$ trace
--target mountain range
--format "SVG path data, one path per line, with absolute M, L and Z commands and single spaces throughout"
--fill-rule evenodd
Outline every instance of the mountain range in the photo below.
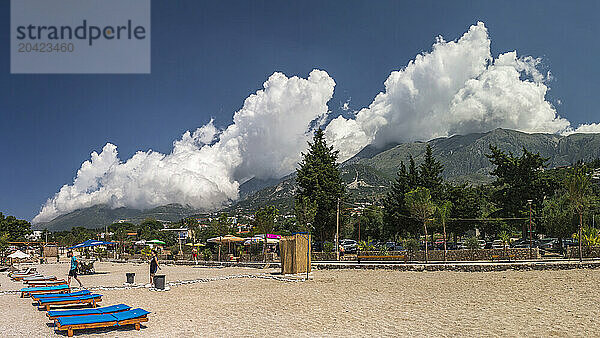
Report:
M 431 146 L 434 157 L 444 165 L 443 177 L 449 181 L 457 183 L 484 184 L 493 180 L 489 173 L 493 168 L 485 154 L 489 153 L 489 146 L 493 145 L 506 152 L 520 155 L 524 147 L 547 158 L 549 167 L 557 167 L 600 158 L 600 134 L 573 134 L 566 136 L 554 134 L 531 134 L 505 129 L 497 129 L 484 133 L 477 133 L 433 139 L 427 142 L 415 142 L 389 145 L 379 148 L 372 146 L 367 146 L 356 155 L 340 165 L 342 178 L 351 197 L 357 202 L 366 202 L 381 199 L 395 176 L 401 162 L 407 163 L 411 155 L 417 164 L 422 163 L 427 145 Z M 126 208 L 111 209 L 107 206 L 95 206 L 75 211 L 43 224 L 37 224 L 36 228 L 46 228 L 53 231 L 69 229 L 74 226 L 83 226 L 89 228 L 97 228 L 121 219 L 137 222 L 148 217 L 169 221 L 173 221 L 202 212 L 189 207 L 173 204 L 146 210 L 138 210 Z M 293 197 L 296 189 L 295 180 L 295 172 L 282 178 L 264 180 L 252 179 L 240 185 L 240 198 L 222 210 L 231 213 L 251 213 L 260 207 L 269 204 L 275 205 L 282 213 L 293 212 Z

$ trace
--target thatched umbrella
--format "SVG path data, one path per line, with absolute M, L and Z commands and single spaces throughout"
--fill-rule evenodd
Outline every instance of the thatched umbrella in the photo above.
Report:
M 212 243 L 218 243 L 219 245 L 219 252 L 218 256 L 219 262 L 221 259 L 221 246 L 223 243 L 227 243 L 227 244 L 241 242 L 245 241 L 245 239 L 243 238 L 231 235 L 226 235 L 224 236 L 220 236 L 208 239 L 207 242 Z

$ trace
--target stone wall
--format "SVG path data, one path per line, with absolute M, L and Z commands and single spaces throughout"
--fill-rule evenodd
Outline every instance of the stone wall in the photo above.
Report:
M 529 248 L 508 248 L 506 249 L 453 250 L 447 250 L 447 261 L 467 261 L 490 260 L 517 260 L 540 259 L 540 254 L 537 248 L 531 248 L 531 257 Z M 385 253 L 377 251 L 360 252 L 360 256 L 405 256 L 407 261 L 424 261 L 425 255 L 424 251 L 411 252 L 405 251 L 392 251 Z M 336 252 L 327 253 L 323 252 L 313 252 L 312 257 L 313 261 L 336 261 Z M 433 250 L 428 252 L 428 261 L 444 261 L 444 254 L 443 250 Z M 357 260 L 357 255 L 353 254 L 347 254 L 339 260 L 349 261 L 353 261 Z M 379 258 L 376 260 L 399 260 L 391 257 L 389 259 L 383 258 Z
M 264 259 L 264 254 L 261 253 L 257 254 L 248 254 L 244 253 L 238 260 L 241 262 L 264 262 L 265 258 Z M 279 262 L 279 257 L 274 253 L 267 253 L 267 262 Z M 214 254 L 213 260 L 217 260 L 216 254 L 215 256 Z
M 589 247 L 583 246 L 582 249 L 582 256 L 585 258 L 596 258 L 600 257 L 600 247 Z M 574 258 L 579 258 L 579 247 L 577 246 L 569 246 L 567 252 L 567 257 L 565 258 L 576 259 Z
M 447 271 L 470 272 L 492 272 L 512 270 L 521 271 L 544 270 L 560 270 L 583 269 L 600 269 L 600 261 L 568 262 L 561 261 L 557 262 L 514 262 L 483 263 L 455 264 L 451 263 L 443 264 L 417 264 L 413 263 L 403 264 L 377 263 L 364 263 L 360 264 L 354 263 L 341 264 L 333 263 L 313 263 L 313 268 L 321 270 L 349 269 L 386 270 L 409 271 Z
M 541 258 L 538 248 L 532 248 L 531 250 L 528 248 L 509 248 L 505 249 L 501 249 L 455 250 L 447 250 L 447 261 L 468 261 L 491 260 L 520 260 L 537 259 Z M 428 252 L 428 259 L 431 261 L 444 261 L 444 254 L 443 250 L 433 250 Z M 425 256 L 423 250 L 409 255 L 409 260 L 424 260 Z

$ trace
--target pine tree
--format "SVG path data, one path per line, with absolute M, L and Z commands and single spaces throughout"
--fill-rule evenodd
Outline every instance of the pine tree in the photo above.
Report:
M 389 239 L 396 239 L 399 235 L 414 234 L 418 231 L 419 224 L 409 217 L 410 213 L 405 203 L 404 196 L 416 186 L 413 185 L 414 176 L 411 178 L 410 174 L 403 162 L 401 162 L 396 177 L 384 199 L 384 235 Z M 416 172 L 414 161 L 411 161 L 414 175 Z
M 431 147 L 427 145 L 424 162 L 417 168 L 413 157 L 410 154 L 408 169 L 402 161 L 395 180 L 389 190 L 384 200 L 385 216 L 384 235 L 388 238 L 394 238 L 400 235 L 415 235 L 420 233 L 420 224 L 409 217 L 410 212 L 405 202 L 405 194 L 414 189 L 421 187 L 427 188 L 431 193 L 432 200 L 437 203 L 442 200 L 444 190 L 443 179 L 441 175 L 444 166 L 433 157 Z
M 408 185 L 413 189 L 419 186 L 421 181 L 420 182 L 419 172 L 416 166 L 414 159 L 411 154 L 409 157 L 408 178 Z
M 337 162 L 338 152 L 326 144 L 323 130 L 319 128 L 314 135 L 312 143 L 308 142 L 309 148 L 307 153 L 302 153 L 302 159 L 297 170 L 296 182 L 298 187 L 296 195 L 296 203 L 302 203 L 305 197 L 316 204 L 316 211 L 313 226 L 315 239 L 320 241 L 333 239 L 335 233 L 337 204 L 338 200 L 342 198 L 344 194 L 344 188 Z
M 441 201 L 442 197 L 443 189 L 442 182 L 443 184 L 443 179 L 441 175 L 444 169 L 443 165 L 433 157 L 431 148 L 429 143 L 426 148 L 425 159 L 421 164 L 419 168 L 419 177 L 420 185 L 430 190 L 433 200 L 437 202 Z
M 539 153 L 536 154 L 529 152 L 524 146 L 522 155 L 519 157 L 515 156 L 511 153 L 506 153 L 494 146 L 490 145 L 491 154 L 486 154 L 491 164 L 497 166 L 490 174 L 497 177 L 493 184 L 496 189 L 494 193 L 493 200 L 499 209 L 495 216 L 508 217 L 523 217 L 527 216 L 529 210 L 527 201 L 532 199 L 532 209 L 534 216 L 542 210 L 543 204 L 544 196 L 551 196 L 556 189 L 556 183 L 550 179 L 542 175 L 542 168 L 546 168 L 548 159 L 541 156 Z M 523 230 L 522 235 L 526 238 L 528 222 L 523 222 Z

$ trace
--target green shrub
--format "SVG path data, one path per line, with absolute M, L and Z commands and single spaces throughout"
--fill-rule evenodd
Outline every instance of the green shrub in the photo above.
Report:
M 212 252 L 209 248 L 205 248 L 202 253 L 203 259 L 206 261 L 208 261 L 212 259 Z
M 591 227 L 587 226 L 583 228 L 582 235 L 582 244 L 587 247 L 593 247 L 600 246 L 600 233 L 598 229 Z
M 389 250 L 386 246 L 382 246 L 379 250 L 379 255 L 385 256 L 389 255 Z
M 410 238 L 403 241 L 403 245 L 406 250 L 410 252 L 415 252 L 419 250 L 420 248 L 420 244 L 418 240 L 413 238 Z
M 471 238 L 467 238 L 464 243 L 467 248 L 471 250 L 480 249 L 480 246 L 477 238 L 475 237 L 469 237 Z
M 150 257 L 151 255 L 151 250 L 149 246 L 145 246 L 141 251 L 141 254 L 145 256 Z
M 361 251 L 374 251 L 375 249 L 376 248 L 372 245 L 371 245 L 365 241 L 360 241 L 358 244 L 360 252 Z

